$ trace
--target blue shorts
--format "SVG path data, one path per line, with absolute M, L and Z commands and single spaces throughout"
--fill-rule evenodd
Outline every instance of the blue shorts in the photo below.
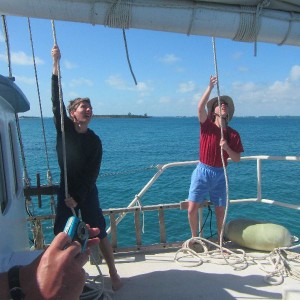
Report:
M 200 204 L 209 199 L 206 198 L 209 196 L 211 202 L 216 206 L 226 206 L 226 185 L 224 171 L 222 167 L 212 167 L 204 164 L 200 162 L 192 173 L 188 199 L 189 201 L 196 202 Z
M 98 236 L 101 240 L 107 236 L 106 227 L 106 222 L 99 204 L 98 190 L 96 186 L 92 189 L 87 197 L 87 200 L 83 203 L 80 204 L 74 209 L 78 217 L 78 212 L 80 208 L 80 210 L 82 221 L 90 225 L 91 228 L 95 228 L 95 227 L 100 229 L 100 233 Z M 66 206 L 64 201 L 65 197 L 64 187 L 61 185 L 58 192 L 57 207 L 57 212 L 55 220 L 54 229 L 54 234 L 56 235 L 64 230 L 65 225 L 69 217 L 72 216 L 72 212 L 70 208 Z

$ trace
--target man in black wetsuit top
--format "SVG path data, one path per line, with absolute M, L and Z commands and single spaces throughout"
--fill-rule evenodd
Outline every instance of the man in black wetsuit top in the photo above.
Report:
M 58 65 L 61 55 L 59 48 L 56 44 L 52 49 L 53 66 L 52 83 L 52 99 L 54 119 L 57 133 L 57 143 L 56 147 L 61 174 L 60 175 L 60 188 L 58 193 L 57 206 L 57 211 L 54 228 L 54 233 L 57 234 L 63 230 L 68 218 L 73 215 L 71 209 L 73 208 L 78 216 L 79 209 L 83 221 L 91 226 L 100 228 L 100 248 L 108 266 L 113 290 L 117 290 L 121 288 L 122 284 L 115 265 L 112 248 L 107 237 L 106 229 L 106 223 L 99 204 L 98 191 L 96 182 L 100 169 L 102 157 L 102 144 L 100 138 L 88 127 L 93 115 L 91 103 L 89 98 L 77 98 L 71 101 L 68 107 L 69 117 L 67 115 L 65 106 L 63 104 L 64 124 L 66 155 L 67 175 L 68 191 L 69 197 L 65 197 L 64 162 L 63 157 L 60 104 L 59 97 L 58 74 Z

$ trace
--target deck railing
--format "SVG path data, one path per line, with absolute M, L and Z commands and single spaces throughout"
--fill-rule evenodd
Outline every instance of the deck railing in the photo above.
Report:
M 103 214 L 109 217 L 110 222 L 110 226 L 107 231 L 110 236 L 112 246 L 115 252 L 124 252 L 149 249 L 176 247 L 182 243 L 181 241 L 170 243 L 168 241 L 166 233 L 165 218 L 165 211 L 174 210 L 182 210 L 187 209 L 187 204 L 183 198 L 177 203 L 142 206 L 139 205 L 141 199 L 158 179 L 162 173 L 171 168 L 178 167 L 182 167 L 190 165 L 196 165 L 199 161 L 187 161 L 185 162 L 175 162 L 157 166 L 158 171 L 154 175 L 129 204 L 127 208 L 117 208 L 103 209 Z M 284 207 L 295 210 L 300 210 L 300 206 L 296 205 L 263 198 L 262 195 L 262 160 L 283 161 L 289 161 L 300 162 L 300 156 L 249 156 L 241 158 L 241 162 L 250 161 L 256 161 L 257 166 L 256 170 L 257 176 L 257 193 L 256 198 L 232 199 L 230 200 L 230 204 L 235 204 L 249 202 L 257 202 Z M 142 245 L 141 217 L 141 213 L 148 212 L 151 211 L 158 211 L 159 237 L 157 243 L 150 245 Z M 127 214 L 134 214 L 136 244 L 133 246 L 121 248 L 118 245 L 118 224 L 124 219 Z M 37 196 L 46 195 L 45 190 L 49 190 L 49 186 L 39 186 L 39 188 L 27 188 L 24 192 L 26 197 L 33 196 Z M 32 221 L 39 222 L 42 231 L 42 222 L 46 220 L 53 219 L 55 215 L 46 215 L 42 216 L 29 217 L 27 221 Z M 207 202 L 200 209 L 199 227 L 201 228 L 203 220 L 202 211 L 204 207 L 211 203 Z M 55 188 L 51 189 L 51 194 L 57 189 Z M 39 236 L 43 236 L 43 234 L 39 234 Z

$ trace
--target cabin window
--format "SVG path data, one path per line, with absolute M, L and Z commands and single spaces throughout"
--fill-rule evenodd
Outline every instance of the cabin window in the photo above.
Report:
M 18 184 L 18 178 L 17 165 L 16 165 L 18 157 L 17 158 L 16 151 L 16 147 L 15 143 L 17 140 L 15 127 L 13 122 L 9 124 L 9 129 L 10 143 L 12 159 L 13 173 L 14 180 L 15 192 L 17 193 L 19 187 Z
M 5 209 L 7 206 L 8 201 L 6 185 L 4 167 L 4 159 L 3 154 L 2 143 L 1 134 L 0 137 L 0 176 L 0 206 L 2 214 L 5 210 Z

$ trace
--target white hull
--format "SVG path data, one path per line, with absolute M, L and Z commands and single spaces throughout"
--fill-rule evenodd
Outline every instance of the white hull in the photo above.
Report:
M 257 6 L 261 1 L 254 0 L 244 1 L 215 1 L 205 2 L 201 1 L 157 0 L 110 1 L 106 0 L 79 0 L 75 1 L 67 0 L 1 0 L 0 11 L 1 15 L 11 15 L 88 23 L 120 28 L 131 28 L 181 33 L 191 35 L 211 36 L 246 42 L 264 42 L 282 45 L 283 44 L 300 46 L 300 5 L 292 1 L 272 1 L 269 6 Z
M 19 159 L 17 159 L 20 155 L 15 119 L 15 113 L 25 111 L 29 109 L 29 104 L 25 96 L 11 80 L 0 75 L 0 152 L 1 156 L 0 165 L 0 233 L 1 240 L 0 245 L 0 272 L 8 268 L 12 263 L 21 263 L 18 257 L 21 251 L 29 250 L 29 245 L 27 227 L 27 216 L 24 207 L 24 203 L 23 188 L 21 166 Z

